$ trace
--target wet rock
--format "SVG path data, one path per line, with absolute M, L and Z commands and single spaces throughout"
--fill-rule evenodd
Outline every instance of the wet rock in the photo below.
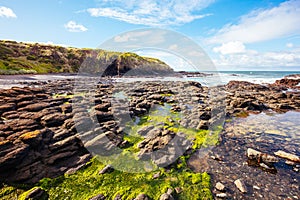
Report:
M 6 124 L 0 124 L 0 131 L 4 132 L 3 131 L 5 132 L 8 131 L 11 131 L 11 128 Z
M 148 101 L 144 101 L 142 102 L 137 104 L 136 107 L 139 108 L 143 108 L 147 110 L 149 110 L 151 107 L 151 103 L 147 102 Z
M 113 115 L 112 114 L 107 112 L 97 111 L 96 114 L 97 119 L 99 123 L 109 121 L 114 119 Z
M 19 118 L 19 114 L 20 115 L 17 111 L 9 111 L 4 113 L 3 112 L 2 117 L 9 120 L 10 119 L 15 119 Z
M 99 174 L 103 174 L 112 172 L 114 170 L 111 165 L 106 165 L 103 169 L 99 171 Z
M 134 115 L 139 116 L 143 115 L 143 114 L 147 113 L 147 109 L 143 108 L 135 108 L 131 111 L 133 111 Z
M 216 197 L 221 198 L 226 198 L 227 196 L 227 194 L 225 193 L 220 193 L 216 194 Z
M 134 200 L 149 200 L 148 196 L 142 193 L 143 194 L 139 194 Z
M 31 101 L 34 100 L 35 96 L 33 95 L 28 95 L 20 94 L 22 95 L 18 95 L 16 98 L 17 103 L 18 102 L 29 101 L 33 102 Z
M 155 129 L 150 130 L 144 137 L 148 139 L 153 139 L 159 136 L 160 135 L 162 130 L 158 128 L 153 128 Z
M 243 193 L 247 193 L 247 189 L 243 181 L 244 180 L 238 179 L 234 181 L 234 183 L 239 190 Z
M 287 160 L 286 159 L 285 164 L 293 166 L 297 165 L 296 164 L 296 162 L 290 161 L 291 160 Z
M 0 108 L 0 115 L 5 112 L 11 111 L 15 109 L 16 107 L 15 103 L 6 103 L 8 104 L 1 105 Z
M 40 126 L 35 120 L 31 119 L 15 119 L 17 120 L 13 120 L 6 123 L 12 130 L 17 132 L 18 131 L 26 130 L 33 131 L 37 129 L 42 128 Z
M 54 127 L 61 126 L 63 124 L 67 117 L 65 117 L 67 116 L 60 113 L 52 113 L 54 114 L 47 115 L 43 117 L 42 116 L 41 123 L 44 125 L 48 127 L 52 127 L 56 126 Z
M 201 114 L 200 112 L 200 117 L 198 117 L 202 120 L 209 120 L 211 118 L 211 114 L 207 112 L 202 112 Z
M 217 181 L 215 188 L 220 191 L 224 191 L 225 189 L 225 187 L 222 183 L 218 182 Z
M 23 145 L 19 146 L 10 146 L 11 148 L 5 150 L 8 151 L 5 155 L 1 155 L 0 160 L 0 172 L 2 172 L 22 162 L 22 161 L 28 154 L 29 150 L 29 146 L 27 145 Z
M 0 141 L 0 152 L 3 152 L 8 149 L 12 148 L 14 145 L 11 141 L 7 140 L 2 140 L 4 141 Z M 1 153 L 0 153 L 1 156 L 3 154 Z
M 275 81 L 275 85 L 286 86 L 290 88 L 292 88 L 296 86 L 300 83 L 300 79 L 299 78 L 297 79 L 283 78 L 285 79 L 277 80 Z
M 139 129 L 137 133 L 142 136 L 146 136 L 148 133 L 150 131 L 154 129 L 154 126 L 150 125 L 152 126 L 146 126 L 140 129 Z
M 280 150 L 274 153 L 274 154 L 279 157 L 290 160 L 291 161 L 296 162 L 300 162 L 300 157 L 296 155 L 282 151 L 283 150 Z
M 182 192 L 182 188 L 178 187 L 175 187 L 175 192 L 178 194 Z
M 38 103 L 34 104 L 31 104 L 17 110 L 21 111 L 36 112 L 37 112 L 46 108 L 50 107 L 51 105 L 48 103 Z
M 117 194 L 114 199 L 115 200 L 122 200 L 122 196 L 119 194 Z
M 173 193 L 173 189 L 169 188 L 168 187 L 167 194 L 171 195 Z
M 62 149 L 66 149 L 65 150 L 69 147 L 70 149 L 68 150 L 72 150 L 72 146 L 77 144 L 79 143 L 79 139 L 75 136 L 74 135 L 70 135 L 70 136 L 62 140 L 60 140 L 56 142 L 49 145 L 49 149 L 52 151 L 58 151 Z
M 12 90 L 18 94 L 30 94 L 33 92 L 31 92 L 29 87 L 19 88 L 21 87 L 12 87 L 11 90 Z
M 72 113 L 72 105 L 70 104 L 64 104 L 61 106 L 62 112 L 66 114 L 67 113 Z
M 155 100 L 160 101 L 164 99 L 165 98 L 161 95 L 157 94 L 152 94 L 154 95 L 150 95 L 147 99 L 151 100 Z
M 204 130 L 208 130 L 209 128 L 209 123 L 210 122 L 206 121 L 201 120 L 197 126 L 196 128 L 202 130 L 200 129 Z
M 78 166 L 73 168 L 68 169 L 65 173 L 65 174 L 70 175 L 75 173 L 81 169 L 83 169 L 85 166 L 85 164 L 82 164 Z
M 165 152 L 166 155 L 152 154 L 151 158 L 156 165 L 160 167 L 162 167 L 168 165 L 172 163 L 176 160 L 176 155 L 175 153 L 171 153 Z
M 254 185 L 253 188 L 253 189 L 260 190 L 260 187 Z
M 90 200 L 105 200 L 106 198 L 103 194 L 99 194 L 89 199 Z
M 292 104 L 284 103 L 280 103 L 282 104 L 278 104 L 277 108 L 279 109 L 286 110 L 293 110 L 296 108 L 290 105 Z
M 171 110 L 174 112 L 180 112 L 181 110 L 181 108 L 180 107 L 176 105 L 172 105 Z
M 156 172 L 158 173 L 153 174 L 152 178 L 155 179 L 159 178 L 160 176 L 160 172 Z
M 267 169 L 271 169 L 271 167 L 270 167 L 264 163 L 259 163 L 260 166 Z
M 32 146 L 33 147 L 37 146 L 41 143 L 42 139 L 42 132 L 39 130 L 34 130 L 36 131 L 28 132 L 23 134 L 19 137 L 23 142 L 28 144 Z
M 97 125 L 97 122 L 92 121 L 91 117 L 83 116 L 79 118 L 73 118 L 73 122 L 69 120 L 67 124 L 65 120 L 65 122 L 64 126 L 67 127 L 71 127 L 68 129 L 74 132 L 86 132 L 93 129 L 93 126 L 94 128 L 96 123 Z
M 268 154 L 263 153 L 258 151 L 251 148 L 248 148 L 247 151 L 247 157 L 252 160 L 256 160 L 259 164 L 260 162 L 273 163 L 278 162 L 278 159 L 275 157 Z
M 108 112 L 108 110 L 111 106 L 111 104 L 109 103 L 102 103 L 104 104 L 99 104 L 94 107 L 95 110 L 104 112 Z
M 47 164 L 51 164 L 50 165 L 54 164 L 58 160 L 66 158 L 73 156 L 76 152 L 77 151 L 68 151 L 66 152 L 58 153 L 52 156 L 47 160 L 46 159 Z
M 159 200 L 174 200 L 174 198 L 171 194 L 165 193 L 161 195 Z
M 39 188 L 36 188 L 29 193 L 25 198 L 25 200 L 35 200 L 48 199 L 49 196 L 47 192 L 44 190 L 38 187 Z

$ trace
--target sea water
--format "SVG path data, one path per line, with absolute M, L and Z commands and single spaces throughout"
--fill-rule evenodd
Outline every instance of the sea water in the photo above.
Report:
M 230 81 L 234 80 L 239 81 L 246 81 L 259 84 L 268 84 L 273 83 L 277 80 L 279 80 L 285 77 L 286 76 L 296 74 L 300 74 L 300 71 L 221 71 L 217 72 L 203 72 L 208 74 L 208 76 L 198 77 L 188 77 L 187 79 L 200 82 L 204 85 L 209 86 L 213 86 L 226 84 Z

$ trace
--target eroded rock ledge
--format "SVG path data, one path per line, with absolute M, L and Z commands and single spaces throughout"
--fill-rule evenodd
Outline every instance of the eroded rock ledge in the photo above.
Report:
M 16 87 L 6 90 L 0 90 L 0 151 L 0 176 L 2 182 L 17 183 L 34 183 L 45 177 L 56 177 L 67 172 L 72 173 L 81 167 L 92 157 L 83 145 L 82 141 L 86 142 L 95 136 L 95 132 L 78 133 L 74 122 L 80 127 L 94 128 L 95 118 L 99 124 L 97 131 L 106 135 L 116 145 L 121 147 L 127 144 L 124 138 L 122 115 L 132 117 L 145 115 L 155 105 L 169 104 L 174 112 L 183 113 L 184 117 L 178 122 L 184 127 L 198 129 L 207 129 L 219 119 L 226 106 L 227 116 L 243 114 L 249 112 L 260 112 L 267 109 L 278 111 L 299 110 L 300 106 L 300 93 L 296 91 L 286 91 L 287 87 L 277 84 L 265 86 L 244 82 L 233 81 L 225 86 L 226 95 L 215 96 L 211 102 L 209 89 L 196 82 L 141 82 L 137 84 L 121 84 L 121 86 L 99 83 L 95 91 L 95 97 L 92 103 L 94 104 L 92 118 L 88 114 L 84 106 L 92 100 L 81 93 L 73 95 L 73 88 L 74 80 L 62 80 L 48 83 L 37 83 L 38 87 L 26 87 L 22 88 Z M 150 152 L 158 148 L 164 148 L 173 136 L 175 132 L 163 130 L 154 131 L 155 127 L 152 127 L 153 137 L 147 136 L 141 143 L 139 147 L 145 153 Z M 112 98 L 118 91 L 124 91 L 128 96 L 125 102 L 113 102 Z M 80 106 L 72 108 L 72 103 L 76 99 Z M 185 149 L 190 149 L 189 144 Z

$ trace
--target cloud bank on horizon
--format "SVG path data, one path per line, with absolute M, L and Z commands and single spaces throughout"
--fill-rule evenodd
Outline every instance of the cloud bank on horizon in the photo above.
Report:
M 82 46 L 91 47 L 91 44 L 100 38 L 104 40 L 118 33 L 138 28 L 153 27 L 158 27 L 172 29 L 187 35 L 199 43 L 212 59 L 217 67 L 224 70 L 250 69 L 254 67 L 262 69 L 293 69 L 300 70 L 300 0 L 292 0 L 284 1 L 280 0 L 260 1 L 254 2 L 233 0 L 231 5 L 227 5 L 229 1 L 217 0 L 192 0 L 188 1 L 178 0 L 130 0 L 126 1 L 116 0 L 98 0 L 69 4 L 68 10 L 66 0 L 52 1 L 48 8 L 55 10 L 58 14 L 57 19 L 53 18 L 46 29 L 50 32 L 55 30 L 60 32 L 59 36 L 51 38 L 50 34 L 36 35 L 36 39 L 18 35 L 10 24 L 16 23 L 20 20 L 26 18 L 25 10 L 7 1 L 5 5 L 0 5 L 0 25 L 5 24 L 8 33 L 0 33 L 0 39 L 8 39 L 28 41 L 40 40 L 47 41 L 56 40 L 52 43 L 70 43 L 74 46 Z M 31 30 L 37 29 L 33 19 Z M 34 16 L 46 19 L 49 16 Z M 34 5 L 38 9 L 43 5 Z M 177 69 L 183 69 L 179 65 Z M 92 46 L 97 47 L 97 43 Z

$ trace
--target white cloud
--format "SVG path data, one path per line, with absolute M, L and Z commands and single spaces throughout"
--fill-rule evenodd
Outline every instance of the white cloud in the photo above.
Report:
M 261 10 L 256 10 L 246 15 L 241 17 L 239 23 L 235 24 L 229 24 L 225 25 L 222 29 L 218 31 L 216 35 L 212 39 L 211 37 L 209 41 L 213 43 L 220 43 L 229 42 L 235 40 L 240 41 L 244 43 L 252 43 L 264 41 L 294 35 L 300 35 L 300 0 L 291 0 L 282 3 L 278 6 L 270 9 Z
M 286 47 L 291 48 L 295 47 L 294 46 L 294 44 L 292 43 L 288 43 L 287 42 Z
M 173 54 L 170 52 L 163 51 L 159 51 L 155 50 L 156 51 L 148 50 L 139 50 L 141 51 L 136 51 L 137 54 L 143 56 L 155 58 L 159 59 L 164 62 L 172 68 L 177 71 L 184 71 L 195 70 L 195 68 L 189 63 L 184 59 L 180 57 L 177 55 Z
M 121 35 L 117 35 L 119 36 L 114 37 L 114 41 L 117 42 L 122 42 L 137 41 L 142 37 L 146 36 L 152 33 L 150 32 L 152 31 L 134 31 L 136 32 L 131 32 Z
M 86 27 L 80 24 L 78 24 L 74 21 L 69 21 L 68 23 L 64 25 L 67 30 L 71 32 L 84 32 L 88 30 Z
M 105 0 L 100 3 L 101 7 L 87 9 L 91 16 L 96 17 L 107 17 L 134 24 L 140 24 L 154 26 L 174 25 L 178 25 L 188 23 L 194 20 L 203 18 L 211 14 L 196 14 L 196 12 L 202 10 L 211 4 L 216 0 L 191 0 L 187 2 L 183 0 L 146 0 L 142 1 L 138 0 L 129 0 L 125 1 L 117 0 Z
M 16 14 L 14 13 L 12 9 L 2 6 L 0 6 L 0 17 L 13 18 L 17 18 Z
M 235 67 L 256 67 L 260 68 L 261 67 L 292 67 L 290 66 L 299 67 L 300 65 L 300 53 L 299 49 L 294 51 L 281 51 L 273 52 L 255 53 L 251 53 L 251 51 L 246 51 L 246 53 L 240 54 L 219 55 L 219 57 L 213 60 L 216 66 Z
M 55 43 L 52 41 L 46 41 L 48 42 L 42 41 L 26 41 L 22 40 L 8 39 L 4 39 L 7 40 L 16 41 L 21 43 L 36 44 L 36 43 L 44 45 L 57 46 L 67 47 L 71 47 L 71 45 L 64 44 L 60 43 Z
M 246 50 L 245 46 L 242 42 L 238 41 L 231 41 L 233 42 L 223 43 L 221 46 L 213 48 L 213 50 L 214 52 L 224 54 L 222 55 L 231 54 L 244 53 Z
M 172 51 L 173 50 L 178 50 L 178 45 L 176 44 L 172 44 L 174 45 L 170 45 L 168 49 Z

